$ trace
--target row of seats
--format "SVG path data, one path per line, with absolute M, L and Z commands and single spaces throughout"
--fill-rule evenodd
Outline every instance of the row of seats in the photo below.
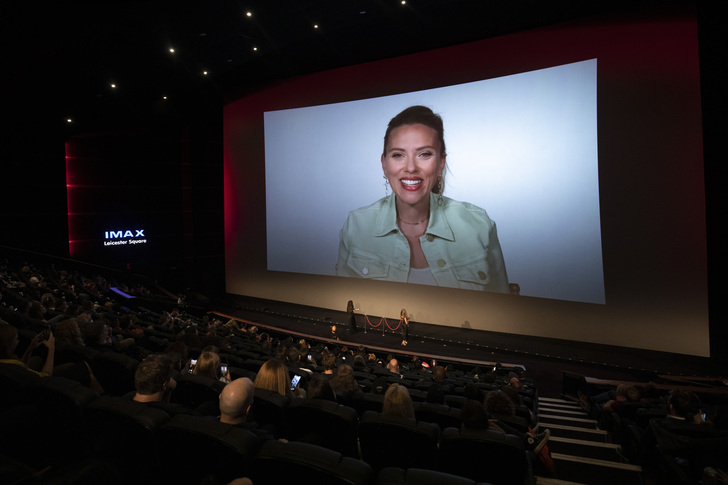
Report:
M 384 471 L 389 467 L 426 469 L 467 478 L 470 482 L 448 477 L 443 483 L 533 484 L 533 475 L 523 443 L 519 438 L 490 430 L 464 431 L 454 427 L 441 430 L 436 424 L 388 416 L 368 410 L 359 421 L 353 409 L 328 401 L 297 399 L 287 409 L 286 443 L 273 439 L 261 442 L 254 433 L 217 422 L 214 418 L 180 415 L 171 418 L 163 411 L 132 401 L 110 396 L 99 397 L 85 386 L 61 377 L 46 377 L 26 387 L 27 402 L 0 413 L 4 432 L 0 454 L 19 460 L 37 469 L 54 468 L 81 460 L 96 460 L 111 464 L 123 483 L 163 483 L 198 484 L 211 473 L 220 484 L 239 476 L 250 476 L 256 483 L 280 483 L 293 477 L 304 477 L 304 483 L 404 483 L 418 473 Z M 386 482 L 376 481 L 381 474 L 388 478 Z

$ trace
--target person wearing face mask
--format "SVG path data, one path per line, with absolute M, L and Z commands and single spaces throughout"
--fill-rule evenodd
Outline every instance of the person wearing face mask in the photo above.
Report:
M 425 106 L 411 106 L 397 115 L 390 121 L 385 134 L 381 162 L 386 186 L 391 188 L 392 193 L 368 206 L 351 211 L 341 230 L 336 274 L 342 276 L 508 293 L 509 285 L 504 258 L 497 235 L 496 225 L 484 210 L 469 203 L 456 201 L 443 195 L 445 173 L 447 169 L 443 122 L 440 116 Z

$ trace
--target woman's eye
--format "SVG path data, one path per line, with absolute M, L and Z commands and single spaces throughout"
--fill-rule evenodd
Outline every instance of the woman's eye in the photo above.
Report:
M 432 156 L 432 152 L 428 151 L 427 151 L 419 153 L 421 154 L 418 155 L 423 158 L 428 158 Z

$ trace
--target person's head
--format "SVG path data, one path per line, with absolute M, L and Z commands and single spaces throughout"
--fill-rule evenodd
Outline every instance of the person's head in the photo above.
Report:
M 300 359 L 301 356 L 298 348 L 294 346 L 290 346 L 288 351 L 287 356 L 288 365 L 295 365 L 299 363 Z
M 503 392 L 499 390 L 487 392 L 484 402 L 484 406 L 487 412 L 497 416 L 511 417 L 515 416 L 516 407 L 509 397 Z
M 352 300 L 349 300 L 347 304 L 347 312 L 349 313 L 353 313 L 354 311 L 354 305 Z
M 407 318 L 407 313 L 406 309 L 402 309 L 400 313 L 400 318 L 403 319 Z
M 509 385 L 504 385 L 506 386 L 502 386 L 500 390 L 513 402 L 516 408 L 517 408 L 524 403 L 518 391 L 513 387 Z
M 108 320 L 103 319 L 98 319 L 89 322 L 81 327 L 84 335 L 84 339 L 87 345 L 105 345 L 109 343 L 111 334 Z
M 15 351 L 18 345 L 19 340 L 17 328 L 4 322 L 0 322 L 0 359 L 10 359 L 15 357 Z
M 219 406 L 221 414 L 220 421 L 232 424 L 245 422 L 254 398 L 254 383 L 248 378 L 244 377 L 233 380 L 225 386 L 220 394 L 219 401 Z
M 345 389 L 351 392 L 358 390 L 358 384 L 354 376 L 352 367 L 346 364 L 342 364 L 337 370 L 336 374 L 333 379 L 332 384 L 335 388 L 340 388 Z
M 310 379 L 306 388 L 306 394 L 309 399 L 321 399 L 336 402 L 336 395 L 329 379 L 320 374 L 313 374 Z
M 336 358 L 334 354 L 329 351 L 322 356 L 321 360 L 321 364 L 323 368 L 325 373 L 329 373 L 329 374 L 333 373 L 334 368 L 336 363 Z
M 695 394 L 682 390 L 674 390 L 670 392 L 668 399 L 668 411 L 670 415 L 686 418 L 690 412 L 695 412 L 699 406 L 699 400 Z
M 214 352 L 206 351 L 201 353 L 193 370 L 193 374 L 204 376 L 214 379 L 220 379 L 220 367 L 221 361 L 219 355 Z
M 286 395 L 290 381 L 288 369 L 282 361 L 277 359 L 270 359 L 261 366 L 254 382 L 256 388 L 267 389 L 282 395 Z
M 147 396 L 162 395 L 166 392 L 174 389 L 176 383 L 172 377 L 172 364 L 166 356 L 159 354 L 152 354 L 140 362 L 135 372 L 134 378 L 136 391 L 137 395 Z
M 389 122 L 384 138 L 384 146 L 381 160 L 384 174 L 390 184 L 395 195 L 402 200 L 411 203 L 428 196 L 430 192 L 440 193 L 444 185 L 444 174 L 446 166 L 446 152 L 442 119 L 429 108 L 422 106 L 411 106 L 398 114 Z
M 383 405 L 383 414 L 387 415 L 414 418 L 414 407 L 409 393 L 406 387 L 395 383 L 389 386 L 385 394 Z
M 389 371 L 393 373 L 399 373 L 399 365 L 397 359 L 392 358 L 386 366 Z
M 436 366 L 433 372 L 433 379 L 436 381 L 440 382 L 444 382 L 447 377 L 447 375 L 445 367 L 443 366 L 437 365 L 439 366 Z
M 54 332 L 57 344 L 61 343 L 78 345 L 83 346 L 84 342 L 81 331 L 75 318 L 71 318 L 63 321 L 56 325 Z
M 483 405 L 479 402 L 468 398 L 464 403 L 460 414 L 462 426 L 465 429 L 486 429 L 489 427 L 489 423 L 487 413 Z

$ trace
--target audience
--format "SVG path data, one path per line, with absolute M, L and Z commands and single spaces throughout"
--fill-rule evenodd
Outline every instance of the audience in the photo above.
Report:
M 134 376 L 135 390 L 124 397 L 164 411 L 170 414 L 203 414 L 201 410 L 170 402 L 176 383 L 174 376 L 183 371 L 189 355 L 200 355 L 193 373 L 228 382 L 219 396 L 219 415 L 209 413 L 206 418 L 250 430 L 263 439 L 271 439 L 264 423 L 252 423 L 250 413 L 256 388 L 269 390 L 293 399 L 299 397 L 328 400 L 348 405 L 363 400 L 362 386 L 366 383 L 367 393 L 384 392 L 382 414 L 415 419 L 414 406 L 408 389 L 397 381 L 427 391 L 426 402 L 441 403 L 454 394 L 462 399 L 461 420 L 463 429 L 491 429 L 520 436 L 533 454 L 539 454 L 549 439 L 549 430 L 536 434 L 515 429 L 508 420 L 523 403 L 530 413 L 535 412 L 527 398 L 533 396 L 533 381 L 499 364 L 490 372 L 478 367 L 469 372 L 434 364 L 429 371 L 418 357 L 407 357 L 404 375 L 400 366 L 401 355 L 378 355 L 362 347 L 349 349 L 337 342 L 310 343 L 248 324 L 186 314 L 188 305 L 160 313 L 122 308 L 106 296 L 111 285 L 101 277 L 88 278 L 79 274 L 57 271 L 51 278 L 30 264 L 17 273 L 0 264 L 0 318 L 12 320 L 13 326 L 0 320 L 0 368 L 16 370 L 32 381 L 51 374 L 71 377 L 101 394 L 103 389 L 93 383 L 94 377 L 88 365 L 96 354 L 92 351 L 121 353 L 141 358 Z M 683 447 L 697 439 L 722 437 L 726 427 L 726 406 L 709 409 L 690 393 L 673 392 L 666 401 L 666 418 L 651 421 L 643 438 L 645 447 Z M 621 386 L 608 393 L 586 399 L 598 412 L 619 415 L 629 404 L 653 406 L 660 396 L 641 399 L 639 388 Z M 264 363 L 257 371 L 254 381 L 246 377 L 230 380 L 230 374 L 221 375 L 221 360 L 233 363 L 238 351 L 255 352 Z M 130 294 L 148 294 L 148 290 L 140 284 L 114 284 Z M 156 351 L 164 349 L 165 353 L 148 355 L 149 334 L 154 334 Z M 57 360 L 65 350 L 78 352 L 74 359 Z M 291 389 L 291 373 L 304 377 L 300 384 Z M 315 360 L 320 360 L 322 366 L 316 369 Z M 25 353 L 18 358 L 18 347 Z M 47 325 L 54 330 L 41 331 Z

